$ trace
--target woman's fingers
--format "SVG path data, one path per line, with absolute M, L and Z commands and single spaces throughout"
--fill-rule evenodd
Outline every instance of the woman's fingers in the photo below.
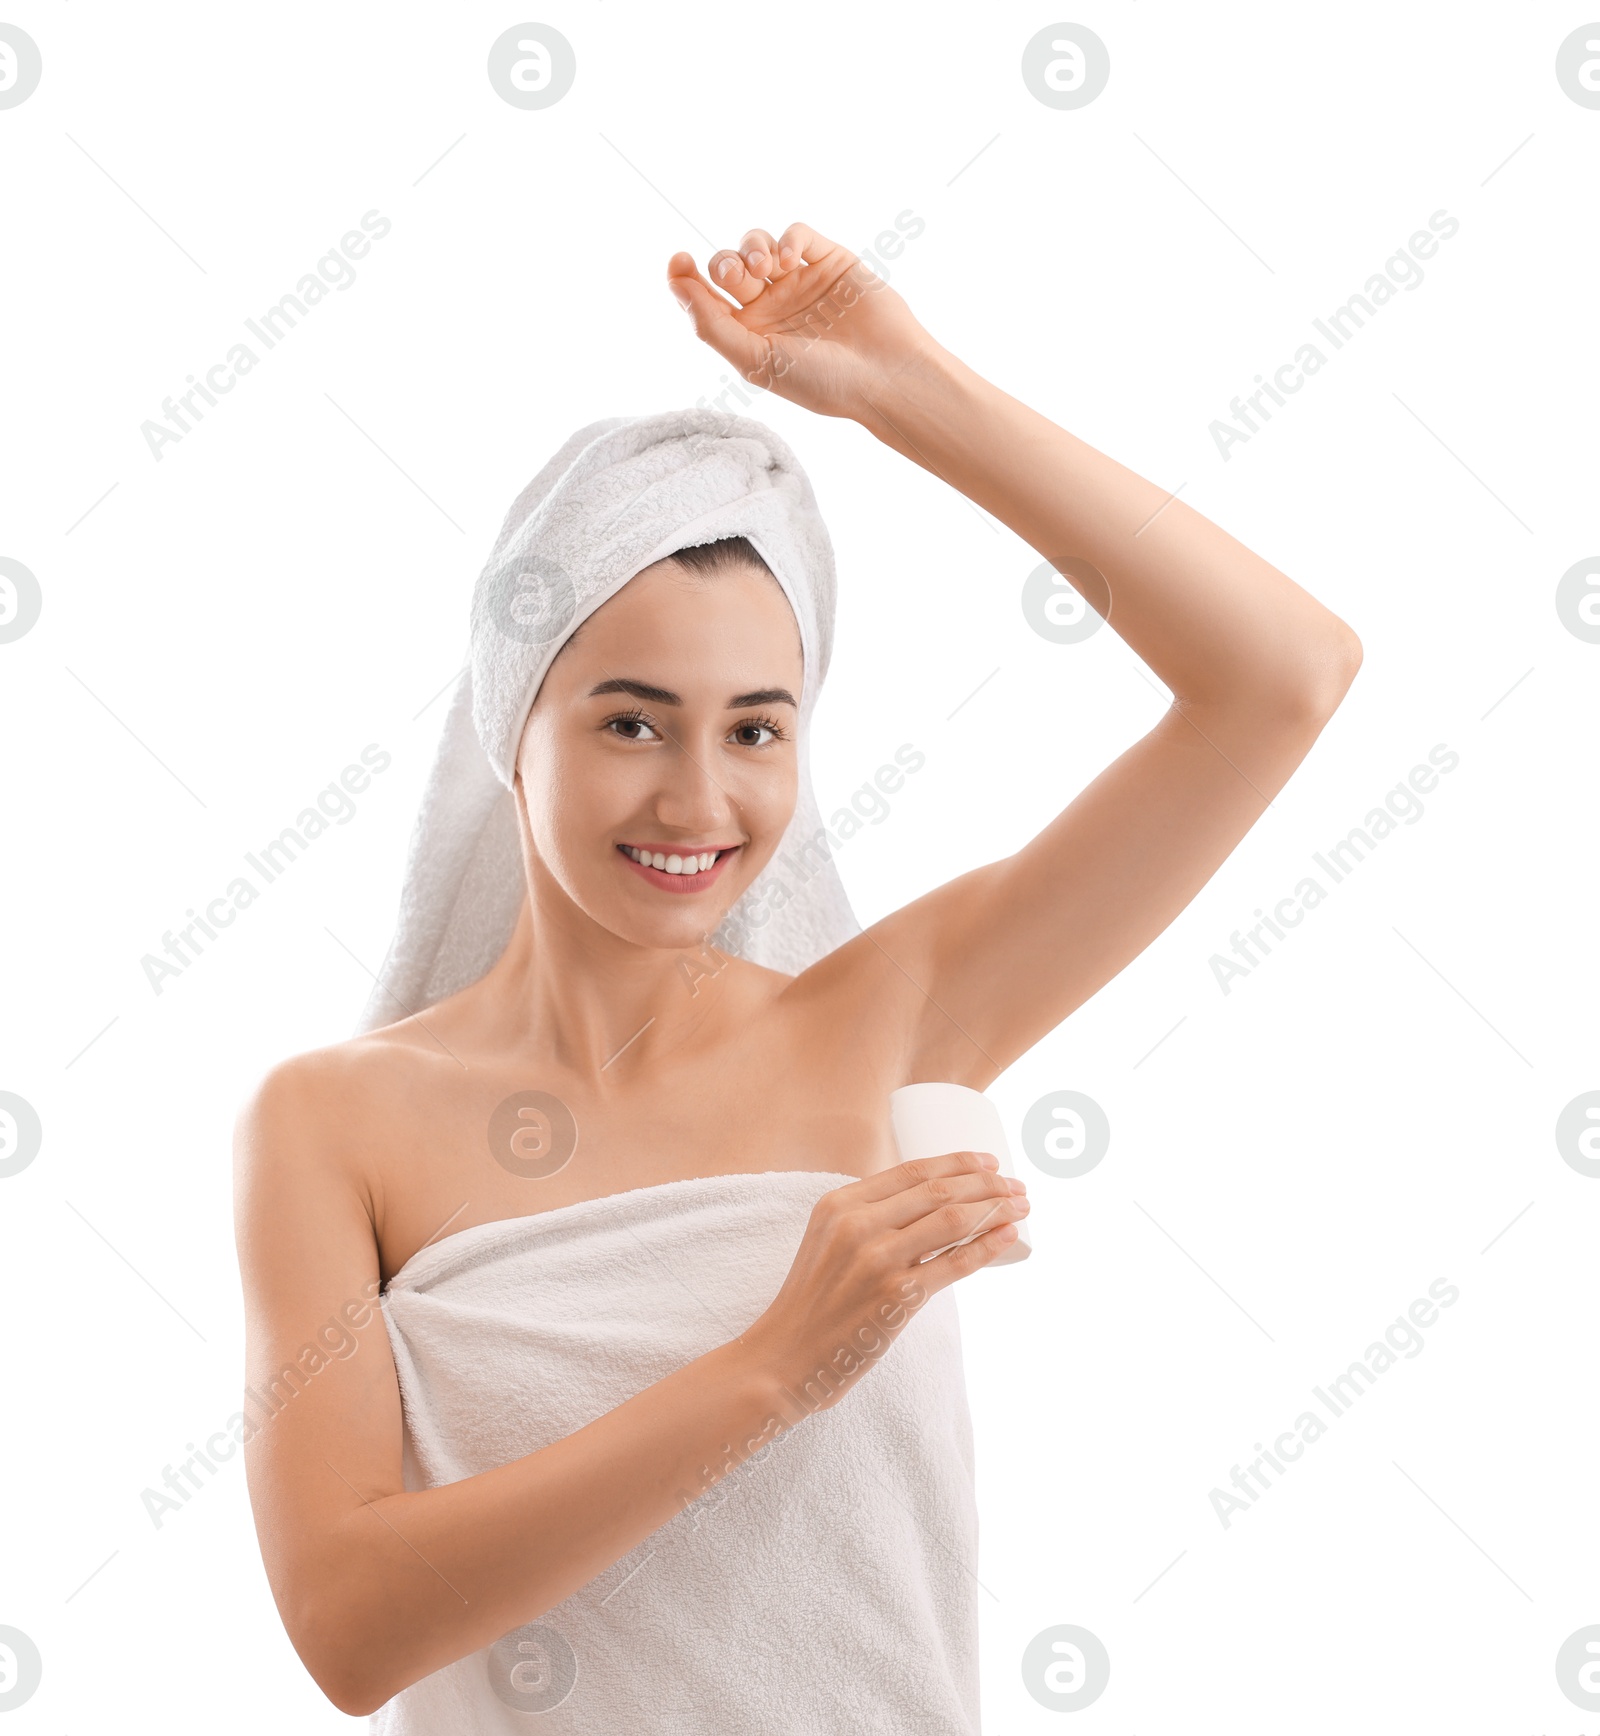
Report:
M 833 251 L 844 252 L 804 223 L 792 223 L 778 240 L 766 229 L 758 227 L 747 230 L 738 247 L 718 250 L 707 264 L 712 283 L 746 306 L 758 298 L 769 285 Z
M 844 268 L 856 257 L 803 223 L 790 223 L 778 240 L 768 230 L 758 227 L 747 230 L 738 247 L 723 248 L 712 254 L 706 265 L 709 281 L 699 278 L 689 254 L 674 255 L 668 274 L 675 282 L 674 292 L 695 312 L 695 303 L 676 286 L 676 281 L 693 279 L 723 293 L 743 307 L 753 304 L 776 282 L 807 265 L 835 255 Z
M 933 1221 L 957 1226 L 947 1240 L 970 1233 L 984 1215 L 1026 1196 L 1023 1184 L 993 1170 L 932 1178 L 888 1198 L 872 1210 L 880 1227 L 891 1234 Z M 935 1240 L 930 1247 L 943 1245 Z
M 712 283 L 743 305 L 749 306 L 769 288 L 768 277 L 776 272 L 776 245 L 765 231 L 753 230 L 748 233 L 739 247 L 718 250 L 707 263 Z
M 877 1172 L 837 1190 L 851 1203 L 871 1204 L 904 1194 L 937 1179 L 961 1175 L 993 1177 L 998 1175 L 998 1160 L 991 1154 L 962 1150 L 905 1162 Z
M 862 1235 L 881 1240 L 908 1263 L 995 1221 L 1013 1221 L 1020 1215 L 1012 1207 L 1026 1195 L 1023 1183 L 1000 1174 L 989 1153 L 955 1152 L 902 1164 L 836 1191 L 840 1211 L 860 1214 Z
M 993 1155 L 962 1150 L 904 1163 L 839 1190 L 841 1207 L 860 1210 L 870 1225 L 869 1234 L 882 1237 L 897 1261 L 914 1266 L 922 1257 L 968 1237 L 1020 1220 L 1029 1211 L 1024 1184 L 1000 1173 Z
M 741 253 L 735 249 L 724 249 L 712 255 L 707 265 L 708 277 L 716 287 L 743 305 L 755 299 L 767 286 L 764 280 L 754 276 L 748 269 Z
M 777 245 L 771 234 L 763 228 L 753 228 L 746 232 L 739 249 L 743 257 L 746 268 L 752 276 L 765 280 L 773 275 L 778 264 Z
M 696 335 L 739 370 L 743 377 L 751 378 L 766 362 L 766 347 L 762 341 L 747 331 L 734 317 L 733 310 L 700 275 L 690 254 L 680 251 L 669 260 L 667 274 L 669 288 L 691 318 Z
M 856 262 L 856 256 L 803 222 L 790 224 L 776 240 L 767 229 L 754 228 L 747 232 L 738 249 L 726 251 L 739 262 L 728 278 L 731 284 L 741 271 L 747 287 L 739 299 L 747 301 L 754 298 L 763 283 L 774 282 L 801 269 L 805 265 L 831 259 L 837 263 L 841 273 Z
M 687 308 L 692 308 L 694 300 L 693 293 L 696 287 L 710 295 L 712 286 L 701 275 L 692 255 L 686 251 L 680 251 L 671 256 L 668 263 L 667 272 L 668 283 L 677 299 Z M 716 263 L 717 256 L 713 256 L 712 265 Z
M 896 1260 L 915 1267 L 924 1257 L 950 1245 L 1021 1220 L 1030 1211 L 1029 1203 L 1023 1194 L 1009 1192 L 976 1199 L 944 1199 L 905 1227 L 894 1232 L 888 1239 Z
M 919 1285 L 934 1292 L 990 1263 L 1006 1247 L 1016 1240 L 1018 1229 L 1013 1221 L 989 1228 L 971 1240 L 949 1249 L 917 1267 Z
M 799 269 L 803 263 L 815 263 L 832 251 L 846 252 L 835 243 L 822 236 L 807 224 L 796 222 L 790 224 L 778 239 L 776 245 L 778 269 L 784 272 Z

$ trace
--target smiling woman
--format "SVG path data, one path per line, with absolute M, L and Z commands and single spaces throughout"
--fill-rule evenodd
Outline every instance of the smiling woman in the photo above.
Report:
M 470 649 L 413 836 L 397 933 L 356 1038 L 274 1067 L 240 1118 L 236 1192 L 251 1384 L 263 1388 L 337 1302 L 377 1280 L 387 1336 L 333 1368 L 245 1448 L 263 1555 L 287 1633 L 329 1699 L 392 1735 L 502 1730 L 508 1708 L 546 1716 L 550 1732 L 910 1731 L 947 1736 L 978 1729 L 977 1535 L 971 1436 L 952 1288 L 1015 1240 L 1026 1191 L 970 1150 L 898 1164 L 889 1093 L 925 1080 L 984 1088 L 1147 947 L 1205 884 L 1305 756 L 1355 675 L 1360 644 L 1343 621 L 1216 526 L 972 373 L 849 251 L 799 223 L 712 256 L 712 285 L 679 253 L 667 279 L 701 337 L 742 375 L 819 414 L 849 418 L 992 513 L 1064 572 L 1097 572 L 1109 624 L 1175 694 L 1170 711 L 1014 855 L 964 874 L 861 931 L 832 860 L 808 771 L 809 726 L 832 650 L 834 554 L 807 477 L 786 442 L 759 421 L 702 409 L 599 421 L 573 433 L 514 501 L 473 594 Z M 760 1465 L 702 1526 L 703 1495 L 745 1462 Z M 798 885 L 781 871 L 787 848 L 815 862 Z
M 536 889 L 548 873 L 566 898 L 612 931 L 649 946 L 691 947 L 704 941 L 723 913 L 692 901 L 753 861 L 759 866 L 771 857 L 794 812 L 798 771 L 795 745 L 804 653 L 795 616 L 772 570 L 741 535 L 678 551 L 641 572 L 566 639 L 544 678 L 522 735 L 516 775 L 530 823 L 529 871 Z M 646 645 L 649 670 L 684 670 L 675 687 L 648 678 L 638 658 Z M 675 907 L 659 905 L 658 890 L 692 900 Z M 761 673 L 761 684 L 736 691 L 751 670 Z M 610 840 L 611 858 L 593 847 L 600 837 Z

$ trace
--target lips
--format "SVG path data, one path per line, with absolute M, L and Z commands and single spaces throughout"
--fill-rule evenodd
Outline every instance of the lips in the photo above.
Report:
M 682 895 L 702 891 L 713 885 L 720 877 L 741 846 L 735 846 L 720 850 L 709 868 L 691 873 L 673 872 L 637 861 L 629 852 L 629 846 L 617 844 L 616 851 L 630 871 L 662 890 Z M 679 861 L 709 852 L 663 852 L 664 860 L 676 855 Z

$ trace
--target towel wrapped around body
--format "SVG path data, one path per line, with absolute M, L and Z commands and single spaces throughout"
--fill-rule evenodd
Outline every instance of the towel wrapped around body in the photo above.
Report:
M 632 1550 L 538 1620 L 403 1689 L 371 1718 L 376 1736 L 476 1736 L 479 1732 L 536 1731 L 553 1736 L 892 1736 L 970 1736 L 978 1731 L 977 1523 L 972 1443 L 955 1298 L 947 1286 L 913 1315 L 875 1366 L 826 1411 L 796 1393 L 785 1415 L 799 1418 Z M 406 1487 L 432 1487 L 484 1472 L 567 1436 L 753 1324 L 782 1286 L 817 1198 L 855 1178 L 831 1172 L 779 1170 L 670 1181 L 461 1231 L 421 1250 L 387 1285 L 381 1304 L 403 1394 Z

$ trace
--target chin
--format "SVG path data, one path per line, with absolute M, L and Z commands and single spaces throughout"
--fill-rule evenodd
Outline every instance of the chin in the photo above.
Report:
M 617 912 L 614 919 L 604 924 L 626 941 L 645 949 L 678 952 L 698 952 L 704 948 L 727 914 L 727 908 L 720 905 L 691 911 L 687 909 L 675 915 L 664 914 L 652 919 L 640 916 L 637 911 Z

